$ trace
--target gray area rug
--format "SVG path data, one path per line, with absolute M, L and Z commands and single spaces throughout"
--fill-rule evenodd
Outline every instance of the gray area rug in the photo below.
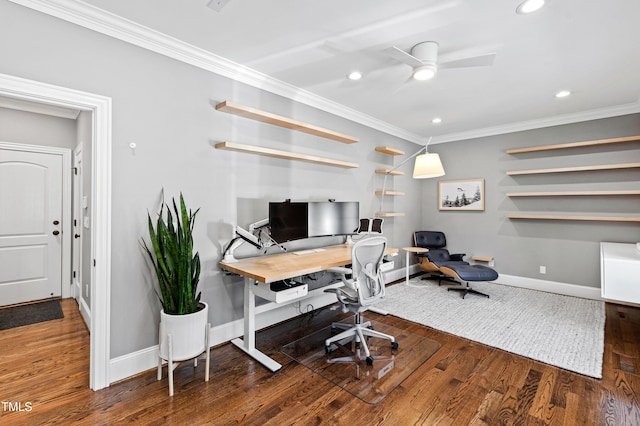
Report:
M 436 282 L 415 280 L 408 285 L 404 283 L 387 287 L 385 297 L 375 305 L 393 315 L 455 335 L 591 377 L 601 378 L 604 346 L 605 307 L 603 302 L 489 283 L 471 283 L 474 289 L 489 294 L 490 298 L 469 294 L 463 300 L 458 292 L 449 292 L 446 285 L 438 286 Z
M 62 308 L 58 299 L 41 302 L 11 307 L 0 309 L 0 330 L 8 329 L 56 319 L 64 318 Z

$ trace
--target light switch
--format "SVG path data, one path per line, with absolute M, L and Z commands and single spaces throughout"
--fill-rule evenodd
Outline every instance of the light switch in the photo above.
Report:
M 88 200 L 87 196 L 83 196 L 82 199 L 82 207 L 85 209 L 89 208 L 88 207 Z
M 88 216 L 85 216 L 83 220 L 83 222 L 84 228 L 89 229 L 90 225 L 90 220 Z

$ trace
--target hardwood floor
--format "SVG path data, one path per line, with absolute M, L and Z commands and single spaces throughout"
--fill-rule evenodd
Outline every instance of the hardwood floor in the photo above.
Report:
M 295 319 L 258 333 L 257 346 L 283 364 L 282 370 L 274 375 L 228 343 L 211 350 L 210 382 L 204 383 L 204 362 L 195 369 L 187 362 L 175 371 L 176 395 L 169 398 L 165 369 L 163 381 L 157 381 L 155 369 L 97 392 L 88 389 L 89 337 L 74 300 L 63 300 L 64 319 L 0 331 L 0 424 L 149 424 L 213 424 L 284 425 L 336 424 L 345 425 L 502 425 L 640 425 L 640 309 L 607 303 L 603 380 L 592 379 L 392 317 L 384 317 L 370 313 L 370 318 L 439 341 L 443 347 L 379 404 L 369 406 L 281 354 L 281 346 L 326 325 L 342 315 L 328 309 L 317 311 L 314 316 Z

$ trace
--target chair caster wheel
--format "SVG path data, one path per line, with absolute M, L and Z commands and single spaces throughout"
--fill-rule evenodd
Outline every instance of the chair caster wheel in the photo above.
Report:
M 373 358 L 372 356 L 368 356 L 367 358 L 366 356 L 366 364 L 370 366 L 374 365 L 373 364 Z
M 335 327 L 331 327 L 331 328 L 330 332 L 331 336 L 335 336 L 337 333 L 337 331 Z
M 373 330 L 374 330 L 374 327 L 371 325 L 367 327 L 368 329 Z
M 325 346 L 325 354 L 329 354 L 333 351 L 332 350 L 331 346 Z
M 393 350 L 398 349 L 399 345 L 397 341 L 395 341 L 391 343 L 391 346 Z

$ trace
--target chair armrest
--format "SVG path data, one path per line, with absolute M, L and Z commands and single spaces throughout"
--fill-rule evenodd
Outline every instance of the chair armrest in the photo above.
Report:
M 324 289 L 324 293 L 332 293 L 336 294 L 338 300 L 341 304 L 346 305 L 357 303 L 358 299 L 358 296 L 356 291 L 347 287 L 340 287 L 336 288 Z
M 452 261 L 463 261 L 464 256 L 466 256 L 466 253 L 461 253 L 457 254 L 451 254 L 450 257 Z
M 348 279 L 346 275 L 351 275 L 353 272 L 351 268 L 341 267 L 333 267 L 326 270 L 332 273 L 336 273 L 340 275 L 340 278 L 345 287 L 352 289 L 356 288 L 355 287 L 353 279 Z

